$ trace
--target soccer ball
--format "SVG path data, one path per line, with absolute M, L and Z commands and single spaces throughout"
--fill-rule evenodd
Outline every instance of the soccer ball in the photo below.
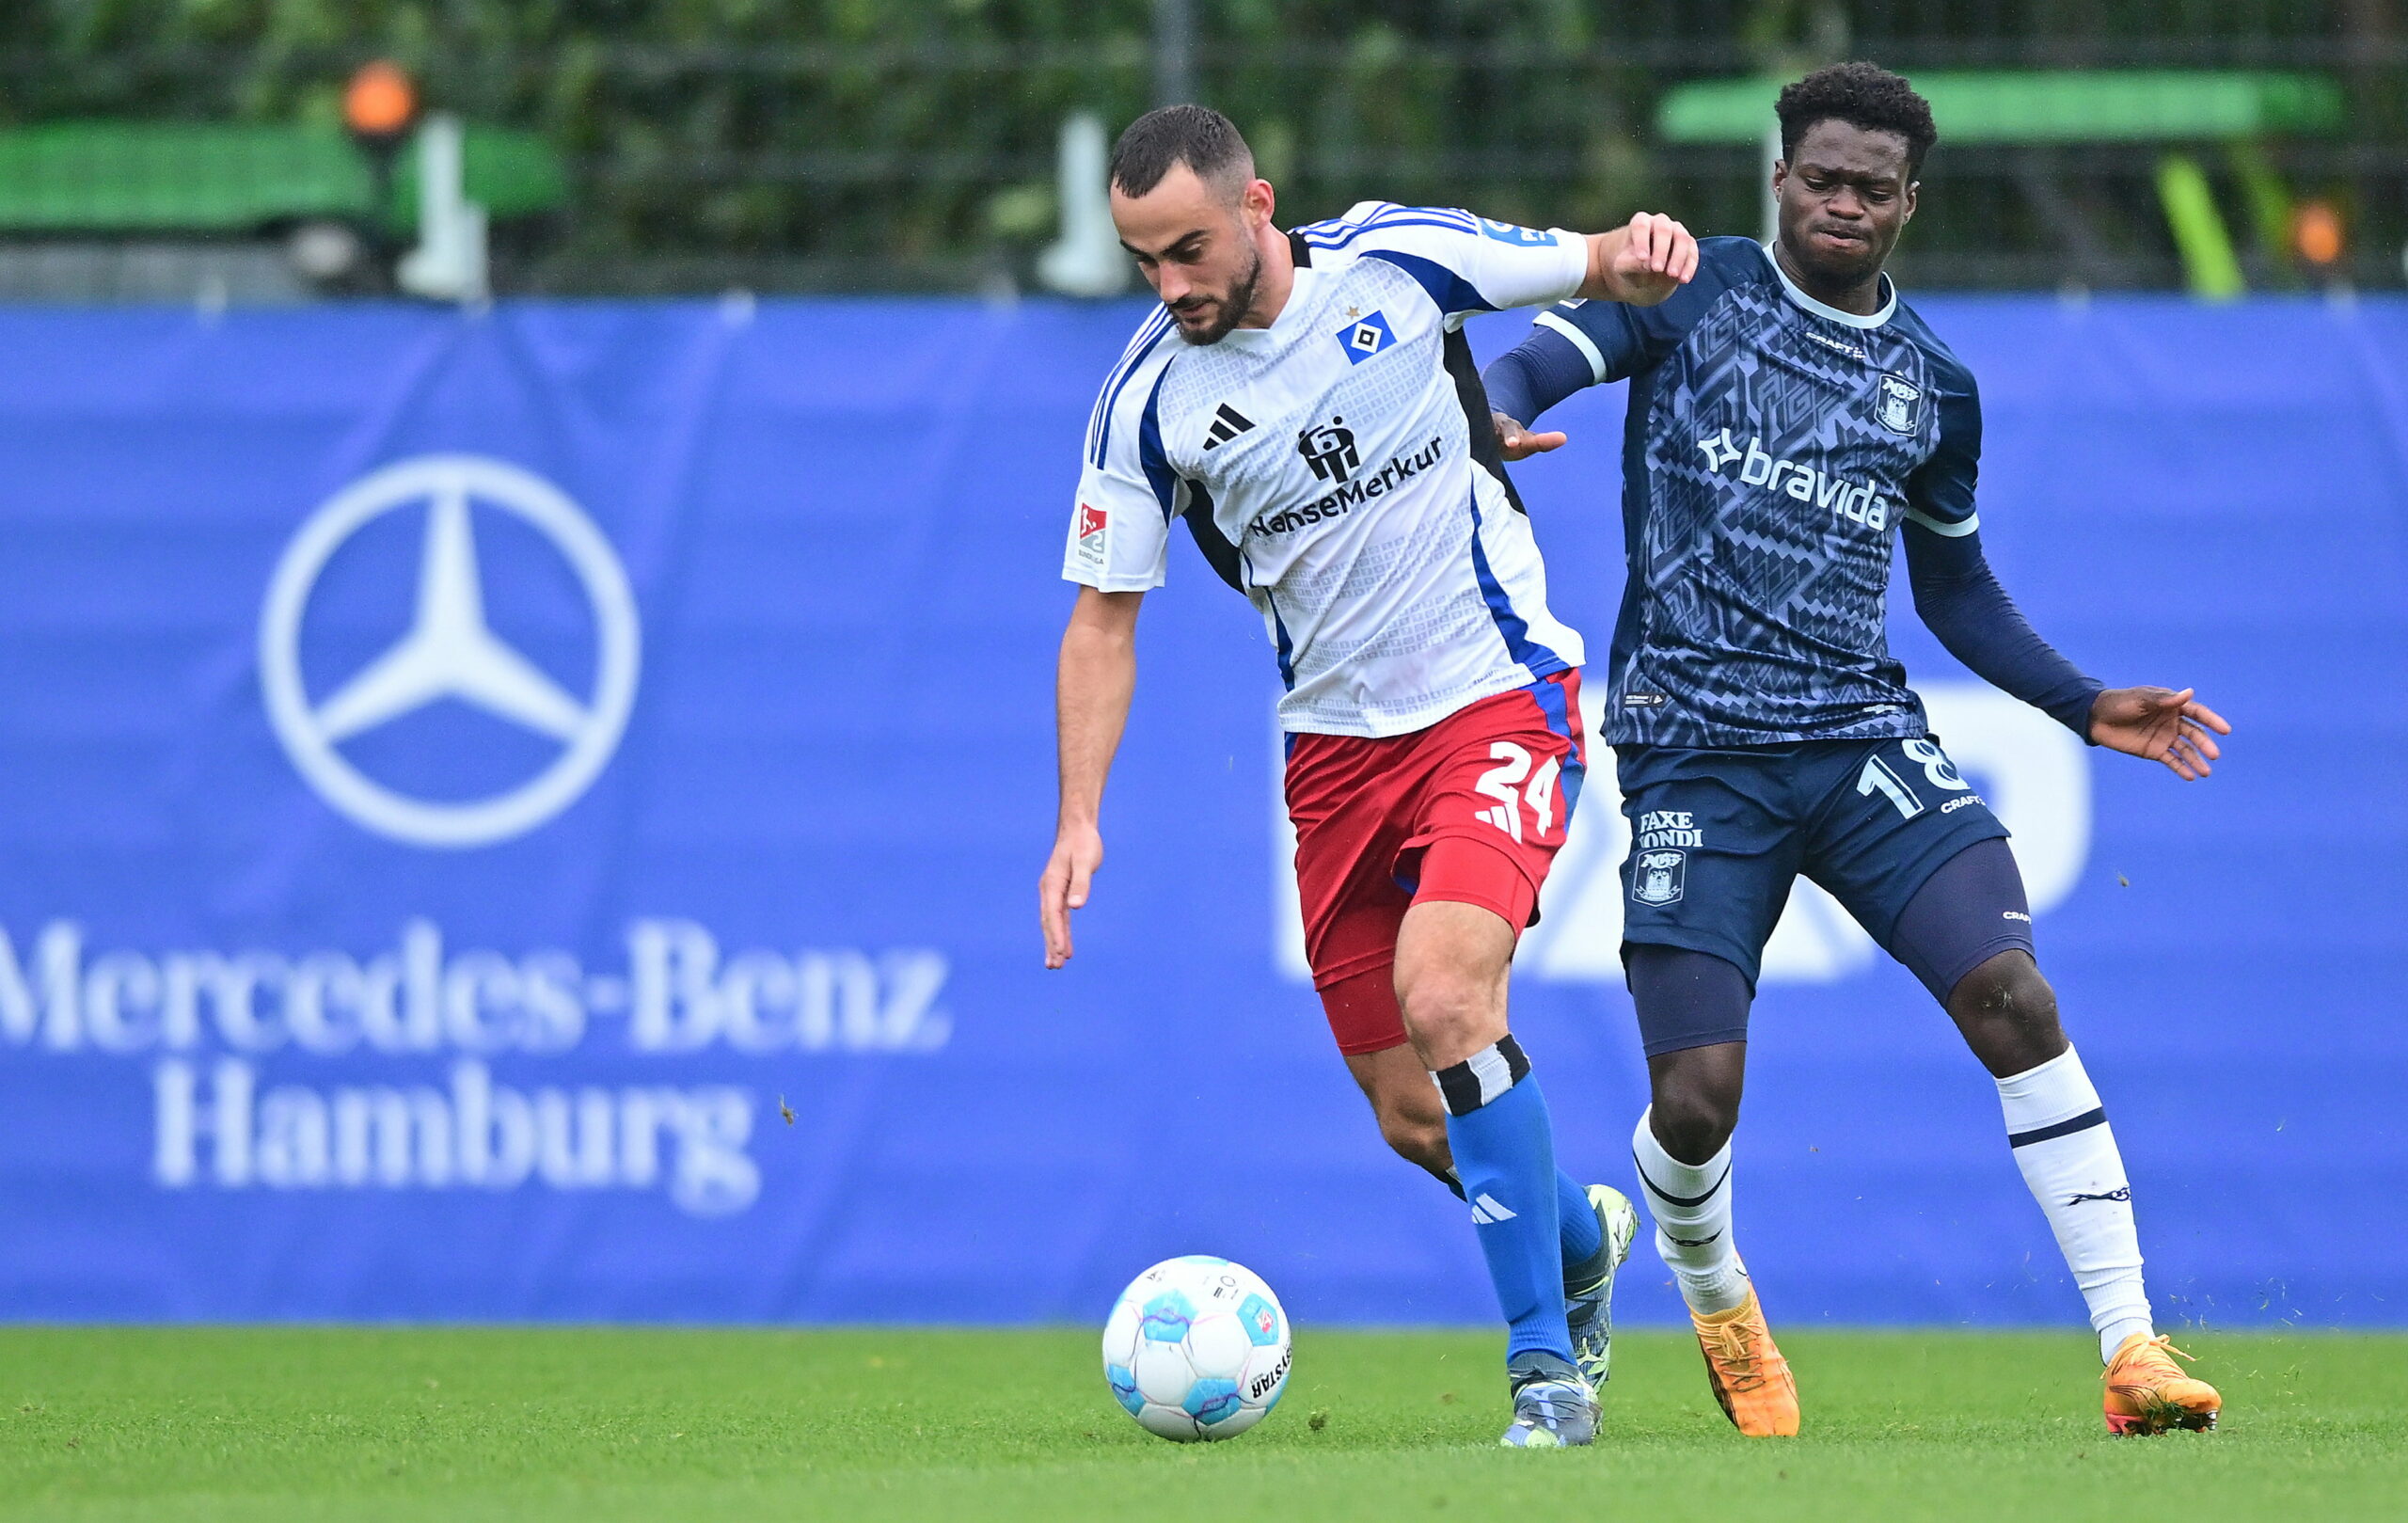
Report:
M 1258 1423 L 1278 1401 L 1291 1367 L 1291 1330 L 1279 1301 L 1265 1282 L 1246 1268 L 1216 1256 L 1191 1255 L 1156 1263 L 1131 1282 L 1111 1311 L 1102 1338 L 1103 1369 L 1115 1398 L 1139 1424 L 1157 1436 L 1181 1442 L 1232 1437 Z

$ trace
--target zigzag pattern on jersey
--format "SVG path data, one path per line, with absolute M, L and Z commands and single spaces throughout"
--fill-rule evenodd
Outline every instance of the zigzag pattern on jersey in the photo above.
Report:
M 1886 599 L 1895 524 L 1903 517 L 1907 477 L 1930 455 L 1937 435 L 1928 361 L 1895 322 L 1873 331 L 1831 322 L 1795 306 L 1769 278 L 1732 288 L 1696 325 L 1659 369 L 1646 429 L 1650 497 L 1640 536 L 1641 596 L 1633 654 L 1614 674 L 1609 738 L 1618 743 L 1711 745 L 1789 739 L 1922 736 L 1925 719 L 1885 642 Z M 1727 428 L 1731 448 L 1808 467 L 1888 500 L 1883 529 L 1852 520 L 1827 502 L 1741 481 L 1746 457 L 1728 459 L 1718 446 Z M 1921 389 L 1925 398 L 1915 436 L 1894 434 L 1877 420 L 1877 389 L 1886 371 Z M 1665 699 L 1635 707 L 1622 702 L 1630 693 Z M 1699 444 L 1718 440 L 1715 458 Z

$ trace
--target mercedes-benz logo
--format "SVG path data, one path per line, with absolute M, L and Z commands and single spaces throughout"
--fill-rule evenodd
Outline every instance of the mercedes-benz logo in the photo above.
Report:
M 315 511 L 289 544 L 271 579 L 260 628 L 260 664 L 265 706 L 272 726 L 300 773 L 326 801 L 368 830 L 423 848 L 469 848 L 509 839 L 540 826 L 578 799 L 608 763 L 624 731 L 636 690 L 641 640 L 636 607 L 622 567 L 607 540 L 571 500 L 548 483 L 511 464 L 471 455 L 429 455 L 396 462 L 344 488 Z M 302 677 L 298 640 L 310 594 L 332 554 L 362 527 L 388 513 L 422 503 L 426 512 L 413 625 L 399 642 L 313 704 Z M 459 701 L 563 744 L 561 754 L 532 779 L 499 795 L 463 802 L 413 800 L 365 775 L 340 752 L 341 743 L 445 698 Z M 592 694 L 581 701 L 495 634 L 485 621 L 470 501 L 511 513 L 542 533 L 573 568 L 590 606 L 598 646 Z

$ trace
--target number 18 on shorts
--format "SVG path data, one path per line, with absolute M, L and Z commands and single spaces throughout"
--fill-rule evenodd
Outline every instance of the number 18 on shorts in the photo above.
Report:
M 1830 892 L 1879 944 L 1888 946 L 1901 910 L 1937 868 L 1971 844 L 2008 833 L 1933 738 L 1865 741 L 1821 741 L 1727 750 L 1626 746 L 1617 749 L 1617 767 L 1633 840 L 1624 866 L 1626 942 L 1685 947 L 1731 960 L 1754 981 L 1761 955 L 1797 877 L 1803 875 Z

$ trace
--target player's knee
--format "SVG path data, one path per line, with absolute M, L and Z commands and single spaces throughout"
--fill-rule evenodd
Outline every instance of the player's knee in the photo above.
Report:
M 2027 952 L 2012 950 L 1996 955 L 1965 976 L 1951 993 L 1949 1008 L 1984 1061 L 1996 1074 L 2018 1072 L 2056 1056 L 2066 1045 L 2053 990 Z
M 1399 980 L 1400 1002 L 1408 1033 L 1426 1062 L 1436 1068 L 1456 1062 L 1505 1036 L 1504 1012 L 1486 981 L 1452 968 L 1427 967 Z
M 1715 1156 L 1730 1138 L 1735 1127 L 1735 1114 L 1729 1114 L 1694 1097 L 1681 1097 L 1669 1102 L 1660 1098 L 1654 1103 L 1652 1127 L 1658 1141 L 1672 1157 L 1684 1163 L 1701 1164 Z
M 1676 1064 L 1657 1069 L 1653 1087 L 1651 1125 L 1657 1140 L 1672 1157 L 1686 1163 L 1702 1164 L 1719 1152 L 1735 1130 L 1740 1096 L 1735 1077 L 1701 1065 L 1685 1067 Z
M 2057 1007 L 2052 989 L 2028 953 L 2013 949 L 1990 958 L 1959 980 L 1948 1003 L 1962 1016 L 2020 1027 L 2053 1030 L 2057 1023 Z

